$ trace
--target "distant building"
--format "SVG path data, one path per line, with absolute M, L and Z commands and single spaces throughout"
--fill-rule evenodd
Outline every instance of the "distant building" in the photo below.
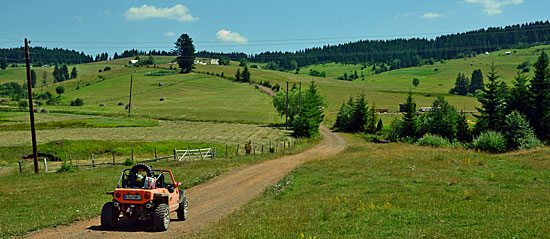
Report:
M 138 60 L 130 60 L 130 63 L 133 65 L 137 63 L 138 62 L 140 61 Z
M 489 52 L 486 52 L 483 54 L 488 55 L 489 55 Z
M 219 65 L 219 59 L 211 59 L 210 62 L 211 65 Z
M 429 112 L 434 111 L 434 108 L 432 107 L 421 107 L 419 110 L 419 112 Z
M 511 55 L 513 53 L 510 51 L 505 52 L 506 55 Z
M 198 60 L 194 60 L 193 63 L 194 64 L 196 65 L 200 63 L 199 62 Z
M 389 111 L 390 110 L 386 109 L 380 108 L 382 109 L 375 109 L 375 112 L 382 113 L 388 113 Z

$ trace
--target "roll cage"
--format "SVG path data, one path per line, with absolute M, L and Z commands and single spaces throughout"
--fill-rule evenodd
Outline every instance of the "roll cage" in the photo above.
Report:
M 176 185 L 176 183 L 170 170 L 160 169 L 153 169 L 151 171 L 156 182 L 155 187 L 158 188 L 166 188 L 172 186 L 172 187 Z M 121 174 L 121 175 L 117 184 L 117 188 L 144 188 L 142 187 L 136 187 L 130 184 L 128 178 L 131 169 L 125 169 Z

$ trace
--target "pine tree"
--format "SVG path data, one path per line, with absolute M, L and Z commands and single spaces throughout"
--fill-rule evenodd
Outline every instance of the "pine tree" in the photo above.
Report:
M 62 82 L 62 78 L 59 67 L 56 65 L 53 72 L 52 73 L 54 79 L 54 83 L 61 82 Z
M 416 103 L 415 103 L 412 95 L 412 91 L 409 91 L 409 92 L 405 105 L 405 111 L 401 124 L 401 131 L 402 135 L 400 135 L 400 137 L 407 138 L 416 138 L 417 136 L 418 129 L 418 125 L 416 113 Z
M 337 129 L 343 131 L 348 132 L 350 131 L 350 127 L 352 120 L 351 121 L 352 115 L 353 110 L 354 112 L 353 101 L 353 97 L 350 97 L 350 98 L 347 104 L 343 103 L 342 104 L 337 115 L 336 120 L 334 126 Z
M 514 87 L 510 91 L 507 97 L 507 108 L 506 112 L 510 112 L 517 111 L 524 115 L 528 115 L 529 111 L 528 107 L 525 106 L 530 104 L 529 103 L 530 98 L 529 97 L 528 79 L 526 75 L 522 71 L 518 71 L 514 79 L 513 83 Z
M 371 108 L 369 110 L 368 119 L 366 128 L 368 133 L 374 134 L 377 130 L 376 126 L 377 122 L 376 110 L 375 106 L 376 107 L 375 103 L 373 103 Z
M 543 141 L 550 140 L 550 75 L 548 55 L 543 51 L 534 65 L 535 71 L 534 70 L 535 75 L 532 80 L 529 88 L 530 108 L 530 113 L 528 114 L 528 118 L 534 129 L 536 135 Z
M 37 76 L 35 71 L 33 70 L 31 70 L 31 87 L 34 88 L 36 87 Z
M 383 128 L 383 123 L 381 117 L 378 122 L 376 132 L 377 130 L 377 132 L 382 130 Z
M 482 104 L 481 108 L 476 108 L 481 115 L 473 115 L 479 120 L 476 124 L 475 129 L 476 133 L 481 133 L 488 130 L 496 131 L 500 131 L 503 125 L 504 119 L 504 100 L 501 94 L 500 95 L 502 85 L 500 81 L 497 81 L 499 77 L 497 73 L 493 62 L 491 69 L 487 76 L 489 81 L 482 90 L 483 94 L 477 100 Z
M 76 68 L 77 67 L 73 67 L 72 71 L 71 72 L 71 79 L 77 78 L 78 74 L 78 72 Z
M 241 75 L 240 68 L 238 68 L 236 72 L 235 77 L 236 81 L 241 81 Z
M 5 70 L 7 68 L 8 64 L 7 65 L 7 61 L 5 58 L 1 60 L 0 63 L 0 69 Z
M 350 131 L 353 132 L 361 132 L 365 130 L 365 127 L 368 120 L 368 112 L 369 108 L 367 104 L 367 100 L 365 98 L 365 94 L 361 93 L 354 103 L 354 110 L 352 113 L 352 122 L 350 126 Z
M 66 65 L 64 65 L 60 68 L 60 72 L 62 79 L 62 81 L 65 81 L 69 79 L 69 75 L 68 68 Z
M 482 71 L 479 68 L 478 70 L 474 70 L 472 74 L 471 83 L 469 88 L 469 92 L 473 94 L 474 94 L 476 90 L 480 90 L 484 88 L 483 77 Z
M 450 93 L 454 94 L 463 95 L 463 96 L 467 95 L 469 88 L 469 84 L 470 86 L 469 80 L 464 74 L 460 73 L 459 73 L 456 80 L 455 85 L 456 86 L 452 89 L 451 89 Z
M 250 72 L 247 66 L 245 66 L 243 72 L 241 73 L 241 77 L 243 82 L 249 82 L 251 81 L 250 76 Z
M 471 131 L 468 124 L 466 116 L 462 111 L 461 113 L 457 118 L 456 133 L 456 138 L 461 142 L 469 142 L 472 140 L 472 136 Z
M 326 103 L 323 97 L 319 93 L 316 86 L 313 80 L 308 90 L 304 94 L 303 101 L 301 111 L 295 119 L 294 124 L 294 135 L 300 137 L 308 137 L 315 136 L 319 134 L 319 126 L 322 121 L 324 117 L 323 111 L 326 106 Z
M 195 58 L 195 48 L 193 44 L 193 40 L 186 34 L 182 34 L 178 39 L 175 44 L 177 59 L 178 64 L 181 69 L 180 73 L 190 73 L 192 69 Z

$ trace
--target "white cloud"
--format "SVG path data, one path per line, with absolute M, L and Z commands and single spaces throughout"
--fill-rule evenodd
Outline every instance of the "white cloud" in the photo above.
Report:
M 164 33 L 164 36 L 168 36 L 171 37 L 175 36 L 175 33 L 173 32 L 168 32 Z
M 415 12 L 406 12 L 408 13 L 399 14 L 394 17 L 395 20 L 405 17 L 410 17 L 416 14 Z
M 483 11 L 489 15 L 489 16 L 501 14 L 503 12 L 502 7 L 508 5 L 515 5 L 522 4 L 524 0 L 464 0 L 468 3 L 477 3 L 482 5 L 484 9 Z
M 444 15 L 436 13 L 426 13 L 422 15 L 421 18 L 424 19 L 434 19 L 443 17 Z
M 222 29 L 216 33 L 216 38 L 220 41 L 227 42 L 246 43 L 248 39 L 242 36 L 238 33 L 237 32 L 233 32 L 226 30 Z
M 74 19 L 80 23 L 84 22 L 83 21 L 83 18 L 80 16 L 73 16 Z
M 194 17 L 190 14 L 190 10 L 185 6 L 181 4 L 177 4 L 170 8 L 159 8 L 145 4 L 140 7 L 133 7 L 129 9 L 125 12 L 125 19 L 132 21 L 143 20 L 151 18 L 162 18 L 176 20 L 181 22 L 185 22 L 198 20 L 198 18 Z

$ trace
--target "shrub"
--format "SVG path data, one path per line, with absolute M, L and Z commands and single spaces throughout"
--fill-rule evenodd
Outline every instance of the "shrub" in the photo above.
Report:
M 417 145 L 423 146 L 440 147 L 448 147 L 451 145 L 449 141 L 446 139 L 438 135 L 434 135 L 429 133 L 420 138 L 416 144 Z
M 530 127 L 529 122 L 519 112 L 515 111 L 506 116 L 505 123 L 506 127 L 506 131 L 504 132 L 504 136 L 506 140 L 509 149 L 525 149 L 529 148 L 538 147 L 542 145 L 535 135 L 533 131 Z
M 123 163 L 123 165 L 128 166 L 132 166 L 136 163 L 131 159 L 127 158 Z
M 84 103 L 82 99 L 81 98 L 77 98 L 73 101 L 71 101 L 70 105 L 73 106 L 80 106 L 84 105 Z
M 72 165 L 68 164 L 65 162 L 64 161 L 61 167 L 61 168 L 56 171 L 57 173 L 66 172 L 75 172 L 76 170 Z
M 471 148 L 479 150 L 486 151 L 492 153 L 498 153 L 505 152 L 507 148 L 506 144 L 506 140 L 502 134 L 498 132 L 490 131 L 482 133 L 478 137 L 474 139 L 470 145 Z

